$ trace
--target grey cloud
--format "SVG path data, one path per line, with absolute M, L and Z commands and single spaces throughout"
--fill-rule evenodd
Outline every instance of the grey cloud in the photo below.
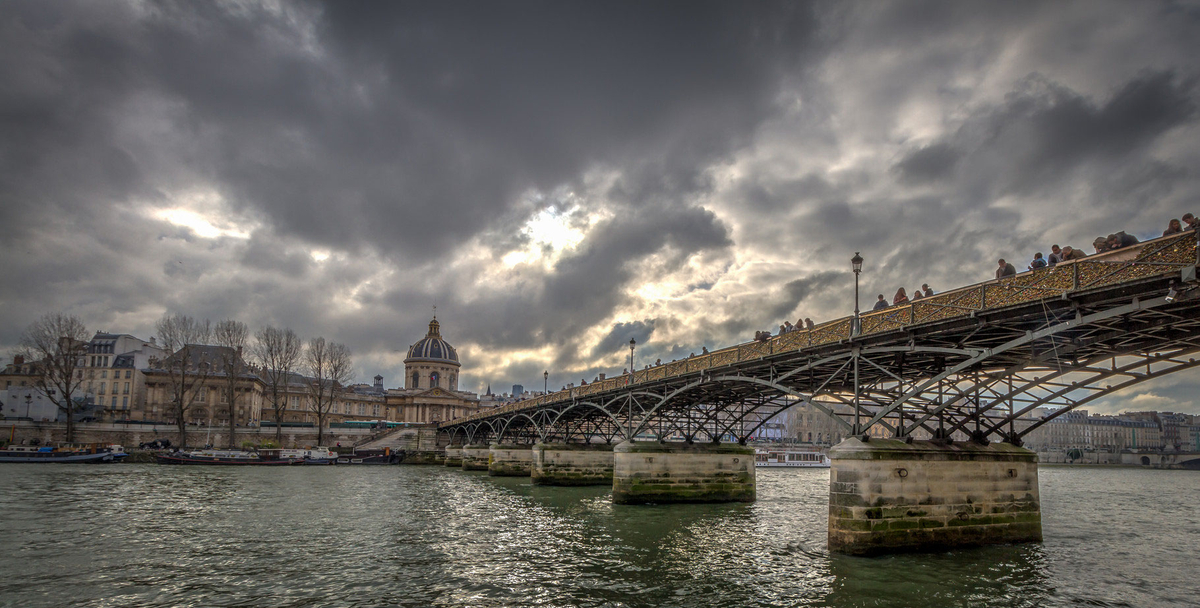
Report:
M 423 329 L 436 302 L 448 339 L 498 370 L 464 369 L 464 381 L 534 385 L 548 367 L 560 384 L 605 371 L 598 362 L 640 330 L 638 357 L 671 359 L 738 341 L 799 315 L 826 320 L 853 310 L 849 257 L 858 249 L 869 260 L 861 279 L 865 296 L 927 282 L 944 290 L 989 276 L 996 256 L 1022 260 L 1053 241 L 1078 245 L 1119 228 L 1145 236 L 1190 208 L 1200 193 L 1200 147 L 1187 134 L 1197 121 L 1196 16 L 1178 5 L 1071 3 L 503 3 L 114 3 L 0 2 L 0 221 L 7 229 L 0 243 L 0 343 L 9 344 L 34 312 L 56 308 L 78 313 L 105 329 L 147 334 L 163 309 L 279 325 L 349 343 L 365 364 L 361 374 L 399 377 L 394 362 Z M 524 222 L 549 206 L 574 209 L 585 239 L 548 269 L 536 264 L 501 267 L 498 260 L 530 243 Z M 216 212 L 238 227 L 253 225 L 249 239 L 207 238 L 153 218 L 147 211 L 190 201 L 223 199 Z M 643 302 L 639 287 L 661 279 L 691 288 L 672 301 Z M 546 352 L 544 363 L 508 352 Z M 322 263 L 311 258 L 313 248 L 335 254 Z
M 959 158 L 959 152 L 947 144 L 943 143 L 938 143 L 913 150 L 893 166 L 893 170 L 899 173 L 903 181 L 910 183 L 920 183 L 938 181 L 949 177 Z
M 593 348 L 591 354 L 592 358 L 608 356 L 628 348 L 629 339 L 637 340 L 635 344 L 645 346 L 650 340 L 655 328 L 655 319 L 613 324 L 611 331 Z

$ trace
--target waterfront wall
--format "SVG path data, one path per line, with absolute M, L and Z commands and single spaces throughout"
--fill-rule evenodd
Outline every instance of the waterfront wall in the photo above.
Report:
M 578 444 L 556 443 L 544 444 L 540 443 L 533 446 L 533 464 L 531 474 L 533 484 L 562 486 L 607 485 L 613 483 L 613 444 Z
M 625 441 L 614 447 L 613 502 L 619 504 L 708 502 L 752 502 L 756 499 L 754 452 L 753 448 L 736 444 L 692 444 Z
M 178 444 L 178 430 L 174 425 L 127 425 L 107 423 L 76 423 L 75 441 L 83 443 L 112 443 L 135 448 L 140 444 L 162 438 L 168 439 L 174 444 Z M 0 435 L 6 440 L 12 435 L 14 444 L 27 444 L 35 438 L 41 443 L 65 441 L 66 432 L 64 423 L 18 421 L 0 421 Z M 188 430 L 188 443 L 192 448 L 209 443 L 217 447 L 227 447 L 227 428 L 190 426 Z M 317 441 L 317 429 L 308 427 L 285 427 L 282 432 L 283 448 L 298 448 L 315 446 Z M 370 434 L 370 429 L 325 429 L 324 444 L 331 447 L 339 443 L 343 446 L 351 446 Z M 244 441 L 263 442 L 275 441 L 275 427 L 237 427 L 235 434 L 238 446 Z
M 830 449 L 831 467 L 828 537 L 830 551 L 862 555 L 918 550 L 929 550 L 1002 543 L 1040 541 L 1042 537 L 1036 453 L 1008 444 L 979 445 L 972 443 L 936 444 L 931 442 L 873 439 L 867 443 L 853 437 Z

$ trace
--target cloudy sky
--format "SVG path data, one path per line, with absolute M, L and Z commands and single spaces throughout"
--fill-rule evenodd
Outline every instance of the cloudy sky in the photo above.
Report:
M 546 368 L 553 386 L 623 369 L 632 337 L 642 363 L 740 342 L 785 320 L 838 318 L 854 309 L 849 257 L 862 250 L 864 299 L 929 282 L 938 291 L 990 278 L 997 256 L 1025 263 L 1052 243 L 1087 246 L 1095 236 L 1123 229 L 1144 238 L 1160 234 L 1169 218 L 1200 211 L 1200 7 L 1194 2 L 621 3 L 55 2 L 6 0 L 0 10 L 0 347 L 12 348 L 26 324 L 47 310 L 81 316 L 90 329 L 149 336 L 163 312 L 293 327 L 303 338 L 321 335 L 351 346 L 360 380 L 381 373 L 396 387 L 407 347 L 424 334 L 435 304 L 445 338 L 460 350 L 465 389 L 537 387 Z M 1198 412 L 1199 372 L 1144 387 L 1095 409 L 1156 408 Z

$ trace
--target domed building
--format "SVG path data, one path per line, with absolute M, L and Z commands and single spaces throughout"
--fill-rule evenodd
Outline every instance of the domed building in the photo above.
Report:
M 426 336 L 412 345 L 405 360 L 405 388 L 409 389 L 442 387 L 452 391 L 457 390 L 458 373 L 461 367 L 456 350 L 441 337 L 439 323 L 435 316 L 429 325 L 429 330 Z
M 426 336 L 410 346 L 405 361 L 404 388 L 387 390 L 387 403 L 389 407 L 395 407 L 399 421 L 417 423 L 444 422 L 475 413 L 480 409 L 477 394 L 457 390 L 461 366 L 456 349 L 442 338 L 439 323 L 435 316 L 431 321 Z

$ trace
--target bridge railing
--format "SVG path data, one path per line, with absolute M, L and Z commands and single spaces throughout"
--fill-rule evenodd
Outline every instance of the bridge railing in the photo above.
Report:
M 877 334 L 962 316 L 988 309 L 996 309 L 1048 298 L 1057 298 L 1065 293 L 1091 289 L 1174 272 L 1197 263 L 1200 250 L 1197 246 L 1198 231 L 1188 232 L 1154 239 L 1129 247 L 977 284 L 937 294 L 906 304 L 861 314 L 861 335 Z M 735 345 L 703 355 L 672 362 L 480 412 L 447 424 L 454 425 L 554 402 L 567 401 L 624 387 L 678 376 L 814 346 L 833 343 L 851 338 L 853 316 L 827 321 L 810 329 L 799 329 L 776 336 L 766 341 L 756 341 Z

